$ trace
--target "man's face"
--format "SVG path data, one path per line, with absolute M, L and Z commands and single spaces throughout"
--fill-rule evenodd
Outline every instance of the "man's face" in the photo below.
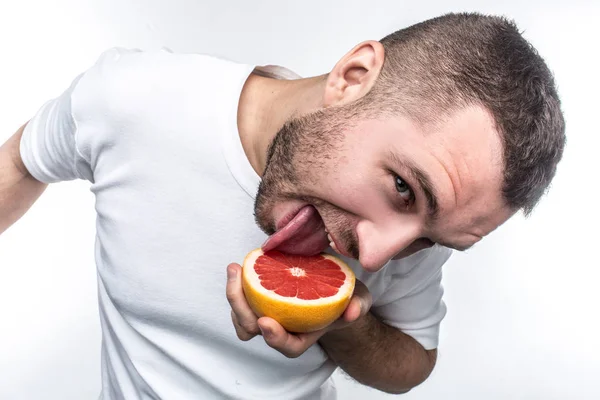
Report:
M 313 224 L 319 235 L 332 240 L 337 253 L 358 259 L 365 270 L 376 271 L 392 258 L 403 258 L 436 243 L 460 250 L 470 247 L 509 218 L 514 213 L 504 205 L 501 196 L 502 168 L 502 147 L 491 118 L 481 107 L 470 107 L 452 113 L 443 123 L 426 132 L 410 120 L 404 117 L 368 119 L 344 118 L 349 113 L 333 108 L 291 120 L 278 132 L 270 148 L 265 169 L 256 200 L 255 211 L 257 222 L 264 231 L 271 234 L 304 206 L 313 205 L 323 223 Z

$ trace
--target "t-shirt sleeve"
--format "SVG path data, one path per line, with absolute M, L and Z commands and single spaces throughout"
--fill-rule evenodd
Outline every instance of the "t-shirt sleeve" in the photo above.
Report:
M 452 253 L 450 249 L 436 245 L 419 261 L 408 268 L 401 264 L 401 260 L 396 261 L 392 260 L 387 267 L 389 274 L 389 282 L 386 290 L 373 304 L 372 312 L 376 315 L 386 324 L 396 328 L 415 339 L 427 350 L 436 349 L 439 342 L 440 324 L 446 314 L 446 306 L 443 300 L 442 267 L 449 258 Z M 394 263 L 398 263 L 397 269 Z
M 119 48 L 114 48 L 104 52 L 90 68 L 76 77 L 68 88 L 59 96 L 46 102 L 35 114 L 25 127 L 20 144 L 20 154 L 25 166 L 32 176 L 39 181 L 49 183 L 79 179 L 93 180 L 93 172 L 88 159 L 79 152 L 78 145 L 78 123 L 73 116 L 74 101 L 77 92 L 79 98 L 97 98 L 103 95 L 102 88 L 103 82 L 98 77 L 106 74 L 107 67 L 123 55 L 137 50 L 127 50 Z M 88 101 L 85 106 L 92 106 L 99 101 Z
M 48 101 L 41 107 L 25 127 L 20 144 L 20 153 L 24 164 L 34 178 L 45 183 L 73 180 L 82 176 L 76 169 L 75 160 L 76 151 L 75 138 L 76 127 L 71 112 L 71 95 L 81 76 L 75 79 L 70 87 L 58 97 Z

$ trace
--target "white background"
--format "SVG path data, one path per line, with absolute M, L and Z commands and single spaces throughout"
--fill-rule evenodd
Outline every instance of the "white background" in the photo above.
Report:
M 279 1 L 124 0 L 0 0 L 0 141 L 6 139 L 48 99 L 62 92 L 77 74 L 90 66 L 104 49 L 115 46 L 150 48 L 168 47 L 176 51 L 204 52 L 248 63 L 284 65 L 305 76 L 327 72 L 346 51 L 363 39 L 377 39 L 394 30 L 447 11 L 478 11 L 503 14 L 516 19 L 528 39 L 536 46 L 555 72 L 567 119 L 568 146 L 552 190 L 531 218 L 511 220 L 466 254 L 456 254 L 445 268 L 445 289 L 449 312 L 443 324 L 438 365 L 430 379 L 403 399 L 502 399 L 585 400 L 600 399 L 600 360 L 598 323 L 600 264 L 598 260 L 598 165 L 599 133 L 598 124 L 598 50 L 600 7 L 599 1 L 394 1 L 297 1 L 292 4 Z M 53 185 L 22 220 L 0 237 L 0 399 L 95 399 L 99 392 L 100 336 L 96 302 L 95 270 L 93 265 L 94 203 L 85 183 L 75 182 Z M 386 399 L 392 397 L 361 386 L 336 373 L 340 399 Z

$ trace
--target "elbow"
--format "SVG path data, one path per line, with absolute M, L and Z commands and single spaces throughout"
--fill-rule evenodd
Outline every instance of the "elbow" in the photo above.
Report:
M 407 393 L 424 382 L 427 379 L 425 378 L 421 380 L 415 380 L 411 382 L 404 381 L 395 385 L 391 385 L 387 387 L 379 389 L 388 394 L 395 395 L 399 395 Z
M 427 350 L 426 355 L 422 368 L 412 372 L 416 372 L 408 379 L 404 379 L 401 383 L 399 382 L 395 385 L 381 390 L 386 393 L 394 395 L 399 395 L 408 393 L 409 391 L 425 382 L 429 377 L 435 367 L 437 359 L 437 350 Z
M 405 394 L 409 392 L 414 388 L 418 386 L 423 383 L 427 378 L 419 381 L 411 382 L 402 382 L 401 384 L 387 387 L 383 388 L 380 388 L 380 390 L 388 394 L 394 395 L 398 395 Z
M 426 380 L 424 379 L 421 381 L 408 382 L 404 381 L 402 382 L 398 382 L 395 384 L 391 384 L 383 385 L 377 388 L 384 393 L 396 395 L 405 394 L 409 392 L 413 389 L 418 386 Z
M 408 388 L 410 389 L 390 390 L 392 391 L 384 390 L 385 393 L 393 395 L 398 395 L 405 394 L 412 390 L 412 388 Z

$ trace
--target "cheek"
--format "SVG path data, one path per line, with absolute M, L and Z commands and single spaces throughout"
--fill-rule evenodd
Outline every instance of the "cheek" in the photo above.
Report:
M 343 170 L 338 173 L 332 174 L 323 178 L 322 193 L 321 197 L 334 204 L 338 207 L 357 216 L 371 220 L 376 220 L 389 216 L 390 211 L 390 207 L 382 190 L 380 182 L 374 179 L 370 179 L 359 171 L 355 171 Z
M 384 173 L 383 169 L 377 170 L 377 162 L 359 151 L 355 151 L 351 154 L 346 150 L 341 150 L 337 156 L 326 161 L 327 169 L 315 173 L 320 174 L 319 183 L 320 194 L 330 201 L 351 212 L 365 217 L 365 213 L 381 211 L 389 208 L 389 204 L 386 203 Z M 392 181 L 390 176 L 390 186 Z
M 298 191 L 305 195 L 310 196 L 324 200 L 347 212 L 351 213 L 359 217 L 373 221 L 387 220 L 394 211 L 387 192 L 393 190 L 393 181 L 381 165 L 381 151 L 382 144 L 375 135 L 362 132 L 349 131 L 335 145 L 327 146 L 328 152 L 324 154 L 319 154 L 319 161 L 313 160 L 314 156 L 317 152 L 313 151 L 312 155 L 306 154 L 299 160 L 303 160 L 301 168 L 305 173 L 297 187 Z M 387 181 L 389 177 L 389 187 Z

